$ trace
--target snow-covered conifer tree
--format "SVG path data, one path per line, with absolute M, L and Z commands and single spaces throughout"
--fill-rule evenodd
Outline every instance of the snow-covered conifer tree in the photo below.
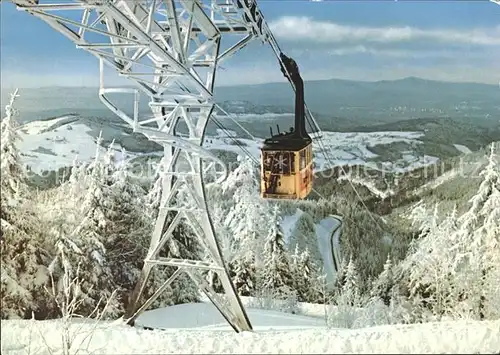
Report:
M 180 258 L 184 259 L 197 260 L 201 258 L 203 250 L 195 233 L 187 223 L 180 223 L 174 231 L 172 240 L 175 247 L 168 250 L 167 257 Z M 199 300 L 199 294 L 198 289 L 187 274 L 183 273 L 172 283 L 171 287 L 173 295 L 173 300 L 174 304 L 179 304 L 183 303 L 196 302 Z
M 284 243 L 284 237 L 280 229 L 280 211 L 278 205 L 274 205 L 273 212 L 271 219 L 269 233 L 266 239 L 264 247 L 264 265 L 260 276 L 261 280 L 261 286 L 266 290 L 280 293 L 280 290 L 287 293 L 293 288 L 293 280 L 290 265 Z
M 492 298 L 497 305 L 498 291 L 498 271 L 500 249 L 499 244 L 498 221 L 500 200 L 498 163 L 492 148 L 488 164 L 481 173 L 483 180 L 476 195 L 470 200 L 471 206 L 462 216 L 457 217 L 456 207 L 443 221 L 430 229 L 426 236 L 414 244 L 410 253 L 402 265 L 409 276 L 410 296 L 414 302 L 419 304 L 424 312 L 428 309 L 436 319 L 442 316 L 485 318 L 492 315 L 485 308 Z M 490 287 L 493 280 L 494 286 Z
M 464 228 L 469 232 L 471 232 L 477 224 L 481 209 L 486 201 L 494 191 L 495 187 L 500 184 L 499 162 L 495 150 L 495 144 L 491 144 L 490 153 L 488 159 L 488 163 L 484 169 L 479 174 L 483 179 L 477 192 L 470 200 L 470 209 L 460 217 L 459 221 Z
M 293 280 L 294 289 L 297 292 L 298 300 L 302 302 L 318 303 L 322 301 L 324 295 L 322 294 L 323 288 L 321 283 L 322 279 L 321 275 L 317 272 L 316 265 L 312 262 L 308 248 L 302 251 L 301 251 L 297 244 L 293 253 L 290 258 L 290 268 Z
M 104 195 L 102 200 L 104 217 L 106 221 L 101 233 L 105 236 L 103 244 L 106 250 L 106 258 L 113 275 L 114 282 L 120 287 L 119 300 L 127 300 L 127 293 L 131 291 L 136 284 L 138 275 L 148 248 L 151 227 L 145 211 L 145 193 L 137 181 L 133 180 L 130 175 L 125 161 L 120 161 L 111 171 L 110 181 L 104 191 Z M 127 155 L 122 149 L 122 156 Z
M 312 262 L 316 265 L 320 265 L 322 261 L 321 255 L 319 249 L 315 226 L 314 222 L 311 216 L 307 213 L 303 213 L 299 218 L 296 223 L 295 227 L 290 238 L 290 248 L 293 250 L 297 244 L 299 248 L 302 251 L 307 249 Z M 320 266 L 316 266 L 317 268 Z
M 147 209 L 146 213 L 149 217 L 152 225 L 154 224 L 158 215 L 159 209 L 161 202 L 161 198 L 163 186 L 163 182 L 165 177 L 162 173 L 163 168 L 165 164 L 164 158 L 162 158 L 159 163 L 157 168 L 156 177 L 153 182 L 152 186 L 148 193 L 146 197 Z
M 455 307 L 460 295 L 465 289 L 453 278 L 458 263 L 454 251 L 457 244 L 456 231 L 453 226 L 456 219 L 456 211 L 455 209 L 440 222 L 433 226 L 428 228 L 425 237 L 415 241 L 410 247 L 410 252 L 402 264 L 408 279 L 409 294 L 414 304 L 415 312 L 419 312 L 423 319 L 430 317 L 441 317 L 446 311 Z M 437 214 L 433 211 L 432 215 Z
M 0 296 L 2 301 L 1 314 L 1 319 L 29 318 L 33 311 L 37 319 L 43 319 L 55 315 L 48 299 L 44 288 L 49 280 L 49 274 L 46 266 L 50 264 L 51 256 L 45 245 L 42 237 L 33 227 L 25 230 L 12 225 L 6 228 L 2 222 L 2 229 L 4 229 L 4 235 L 0 243 L 1 249 L 1 275 Z
M 222 206 L 221 200 L 212 200 L 211 217 L 220 248 L 221 248 L 222 255 L 226 263 L 231 264 L 238 255 L 237 250 L 235 250 L 234 240 L 232 232 L 226 222 L 226 218 L 228 210 Z M 215 272 L 209 271 L 207 275 L 207 280 L 217 293 L 222 290 L 222 286 Z M 208 251 L 205 251 L 206 255 L 208 255 Z
M 483 318 L 496 319 L 500 315 L 500 311 L 497 307 L 500 303 L 500 228 L 500 162 L 495 149 L 495 144 L 492 144 L 488 160 L 488 164 L 480 174 L 484 178 L 477 193 L 471 200 L 471 209 L 465 214 L 469 216 L 475 215 L 477 227 L 472 232 L 472 240 L 470 243 L 470 249 L 473 256 L 472 262 L 472 266 L 476 268 L 479 281 L 478 292 L 480 294 L 479 307 L 479 316 L 482 320 Z M 462 229 L 470 228 L 470 223 Z M 466 217 L 462 222 L 467 222 Z
M 345 282 L 346 272 L 348 263 L 348 259 L 344 258 L 342 258 L 339 270 L 338 271 L 335 276 L 334 288 L 335 294 L 340 294 L 343 286 L 344 286 Z
M 369 277 L 375 277 L 382 271 L 383 267 L 389 247 L 385 241 L 387 234 L 384 229 L 385 223 L 381 218 L 353 201 L 346 199 L 342 199 L 338 203 L 339 214 L 343 216 L 342 233 L 340 237 L 340 243 L 343 255 L 355 255 L 355 261 L 358 272 L 364 284 L 359 286 L 363 289 L 367 288 L 365 284 Z
M 14 106 L 17 96 L 17 89 L 11 96 L 10 100 L 5 109 L 6 117 L 2 119 L 1 126 L 0 148 L 1 202 L 0 210 L 2 237 L 0 242 L 1 248 L 1 279 L 0 296 L 2 300 L 1 314 L 2 318 L 24 318 L 34 312 L 37 318 L 42 318 L 50 315 L 50 306 L 45 295 L 44 286 L 48 279 L 48 271 L 46 267 L 50 261 L 50 254 L 44 244 L 43 237 L 40 232 L 40 224 L 38 218 L 30 207 L 29 192 L 20 158 L 19 146 L 20 138 L 16 121 L 17 111 Z
M 167 257 L 189 259 L 199 259 L 202 255 L 203 251 L 195 233 L 183 218 L 182 222 L 177 226 L 173 232 L 173 236 L 167 241 L 165 246 L 160 251 L 160 256 Z M 199 297 L 198 291 L 194 284 L 187 274 L 183 273 L 175 279 L 167 291 L 167 296 L 161 296 L 155 303 L 155 305 L 177 304 L 197 301 Z M 146 209 L 148 217 L 150 229 L 147 240 L 149 245 L 150 235 L 155 227 L 162 202 L 163 186 L 166 177 L 163 173 L 166 162 L 163 158 L 158 165 L 156 178 L 152 184 L 152 188 L 146 196 Z M 146 291 L 146 295 L 151 291 L 155 291 L 173 272 L 172 268 L 164 268 L 156 267 L 151 280 L 150 278 L 150 289 Z M 175 216 L 175 212 L 170 212 L 167 216 L 164 231 Z M 176 197 L 181 202 L 186 195 L 185 190 L 181 190 Z
M 65 254 L 73 269 L 79 266 L 82 280 L 81 289 L 85 295 L 82 307 L 82 312 L 91 312 L 96 306 L 102 297 L 108 299 L 117 287 L 114 280 L 107 256 L 108 251 L 106 247 L 107 238 L 106 229 L 112 228 L 112 223 L 108 217 L 108 208 L 112 204 L 111 200 L 110 187 L 113 182 L 113 175 L 114 168 L 111 156 L 113 152 L 111 145 L 103 159 L 99 153 L 101 140 L 99 136 L 96 157 L 88 167 L 79 171 L 79 178 L 86 188 L 82 201 L 77 205 L 75 213 L 81 218 L 76 220 L 76 227 L 69 225 L 65 219 L 68 212 L 61 210 L 58 219 L 62 222 L 55 224 L 53 238 L 58 249 Z M 63 268 L 60 260 L 56 257 L 53 266 L 55 275 L 61 275 Z M 114 311 L 115 316 L 120 310 L 113 307 Z M 81 196 L 75 196 L 75 201 L 80 200 Z
M 18 146 L 21 139 L 17 130 L 18 128 L 16 120 L 18 113 L 14 106 L 17 96 L 17 89 L 11 96 L 9 103 L 5 108 L 6 116 L 2 119 L 1 128 L 0 151 L 1 149 L 0 160 L 1 188 L 1 218 L 11 223 L 13 218 L 11 209 L 19 203 L 26 189 L 25 175 L 20 158 L 20 154 Z
M 394 285 L 393 268 L 393 264 L 390 256 L 388 254 L 386 262 L 384 265 L 384 270 L 379 276 L 373 283 L 371 294 L 372 297 L 377 297 L 381 299 L 386 305 L 390 305 L 391 296 Z
M 224 192 L 231 191 L 234 207 L 228 212 L 224 224 L 229 227 L 233 235 L 233 250 L 237 251 L 230 263 L 230 268 L 234 277 L 233 281 L 238 285 L 242 285 L 240 291 L 254 288 L 257 275 L 253 274 L 258 268 L 262 267 L 262 259 L 263 241 L 268 232 L 267 228 L 270 214 L 268 204 L 260 199 L 258 192 L 258 181 L 255 174 L 253 163 L 250 159 L 240 159 L 240 165 L 231 173 L 223 185 Z
M 428 210 L 426 205 L 421 201 L 410 211 L 409 217 L 412 221 L 412 225 L 417 225 L 420 233 L 419 237 L 425 237 L 429 232 L 437 227 L 439 223 L 439 205 L 435 203 L 434 209 L 431 215 Z
M 356 307 L 360 307 L 362 304 L 362 300 L 360 292 L 360 281 L 358 273 L 354 262 L 352 256 L 351 257 L 347 266 L 345 277 L 345 282 L 342 288 L 341 296 L 345 302 L 351 306 Z
M 234 206 L 229 212 L 226 218 L 226 223 L 232 231 L 235 238 L 234 242 L 236 247 L 240 252 L 240 257 L 257 262 L 260 260 L 254 260 L 256 256 L 261 254 L 262 249 L 262 245 L 261 241 L 267 236 L 267 227 L 270 214 L 268 204 L 260 199 L 258 192 L 258 182 L 255 173 L 253 163 L 250 159 L 243 159 L 240 164 L 229 176 L 223 185 L 224 190 L 232 189 Z
M 289 264 L 294 286 L 294 288 L 297 292 L 300 298 L 304 291 L 304 285 L 307 284 L 309 279 L 307 281 L 303 276 L 301 268 L 300 270 L 301 252 L 297 244 L 296 243 L 294 250 L 290 252 Z
M 462 310 L 465 308 L 470 310 L 474 316 L 481 319 L 493 317 L 494 319 L 499 315 L 498 310 L 493 310 L 487 305 L 498 304 L 499 279 L 500 255 L 500 163 L 495 148 L 497 144 L 492 143 L 487 165 L 479 174 L 483 179 L 476 194 L 470 200 L 470 208 L 458 220 L 456 232 L 452 234 L 454 240 L 453 247 L 447 253 L 453 257 L 455 268 L 453 276 L 461 291 L 458 297 L 462 300 L 459 304 Z
M 242 258 L 236 258 L 230 265 L 230 269 L 232 280 L 235 286 L 237 292 L 242 296 L 249 296 L 253 295 L 256 288 L 257 276 L 257 271 L 254 263 Z

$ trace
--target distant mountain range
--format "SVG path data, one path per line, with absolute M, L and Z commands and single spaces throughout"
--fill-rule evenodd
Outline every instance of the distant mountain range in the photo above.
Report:
M 341 126 L 346 119 L 351 123 L 379 124 L 407 118 L 452 117 L 462 116 L 477 119 L 500 117 L 500 87 L 493 85 L 474 83 L 458 83 L 442 82 L 411 77 L 399 80 L 371 82 L 353 81 L 336 79 L 309 81 L 305 81 L 305 96 L 309 107 L 320 119 L 337 120 Z M 86 115 L 97 115 L 109 112 L 97 98 L 98 88 L 46 87 L 37 89 L 20 89 L 21 96 L 19 103 L 24 111 L 37 114 L 36 120 L 43 117 L 39 115 L 58 116 L 74 112 Z M 220 87 L 215 88 L 216 100 L 232 113 L 256 114 L 293 112 L 293 92 L 288 82 Z M 9 94 L 8 90 L 1 90 L 2 106 L 4 106 Z M 140 105 L 145 112 L 149 111 L 146 97 Z M 123 103 L 131 107 L 131 102 L 127 97 Z
M 404 79 L 389 81 L 368 82 L 334 79 L 310 81 L 305 82 L 305 98 L 311 109 L 320 114 L 327 115 L 337 112 L 342 108 L 347 106 L 355 108 L 388 107 L 411 106 L 421 107 L 425 106 L 439 108 L 434 105 L 443 106 L 457 106 L 465 103 L 488 106 L 500 103 L 500 87 L 493 85 L 474 83 L 456 83 L 427 80 L 414 77 L 409 77 Z M 221 100 L 247 100 L 263 105 L 287 106 L 292 107 L 293 93 L 288 82 L 253 85 L 247 85 L 228 87 L 218 87 L 214 94 Z

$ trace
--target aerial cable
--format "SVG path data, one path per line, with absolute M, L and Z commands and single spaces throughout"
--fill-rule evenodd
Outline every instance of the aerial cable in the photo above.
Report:
M 214 118 L 214 123 L 225 133 L 226 133 L 228 138 L 234 141 L 234 142 L 243 152 L 257 167 L 260 165 L 260 161 L 253 156 L 244 145 L 241 144 L 235 137 L 230 135 L 228 131 L 220 121 Z M 370 230 L 358 224 L 355 220 L 348 216 L 344 216 L 342 217 L 356 224 L 358 228 L 368 233 Z M 313 187 L 312 191 L 316 193 L 321 199 L 328 200 L 325 196 L 315 189 Z M 300 236 L 305 237 L 307 236 L 299 231 Z M 278 201 L 273 201 L 276 202 Z
M 219 110 L 228 117 L 239 127 L 247 134 L 251 137 L 252 140 L 255 140 L 255 137 L 234 118 L 232 114 L 230 114 L 222 108 L 219 104 L 215 104 L 216 108 Z
M 227 138 L 231 139 L 235 144 L 237 146 L 246 154 L 253 158 L 255 160 L 256 160 L 255 157 L 253 157 L 246 147 L 233 136 L 232 136 L 226 128 L 216 119 L 214 119 L 214 123 L 227 135 Z
M 213 117 L 212 118 L 214 122 L 218 127 L 220 129 L 226 134 L 228 138 L 232 140 L 235 144 L 238 147 L 249 157 L 251 158 L 253 162 L 255 162 L 259 163 L 259 162 L 255 157 L 254 158 L 250 152 L 240 141 L 230 134 L 226 127 L 217 119 L 217 118 Z
M 331 168 L 333 167 L 332 161 L 326 151 L 325 145 L 323 143 L 321 133 L 322 131 L 317 122 L 312 115 L 312 114 L 306 103 L 304 101 L 306 120 L 310 123 L 311 120 L 316 127 L 318 135 L 316 139 L 325 158 L 328 162 Z M 279 54 L 282 53 L 281 49 L 277 41 L 272 32 L 267 25 L 265 21 L 266 25 L 270 39 L 269 43 L 271 46 L 279 62 L 281 67 L 286 71 L 288 80 L 291 84 L 295 93 L 296 90 L 295 86 L 290 78 L 290 74 L 286 68 Z M 380 225 L 373 216 L 371 212 L 359 193 L 350 179 L 347 179 L 351 187 L 364 208 L 368 211 L 371 218 L 378 227 L 382 229 Z M 339 165 L 342 172 L 347 176 L 347 173 L 342 165 Z M 262 12 L 261 15 L 263 17 Z
M 291 79 L 291 76 L 283 62 L 280 55 L 282 51 L 277 40 L 265 20 L 263 13 L 259 11 L 262 21 L 265 25 L 268 37 L 267 41 L 270 45 L 281 67 L 286 74 L 286 76 L 291 85 L 295 93 L 296 89 Z M 326 149 L 322 139 L 322 131 L 306 103 L 304 101 L 305 111 L 305 117 L 310 126 L 314 125 L 316 127 L 317 138 L 318 144 L 321 151 L 332 169 L 334 166 L 330 157 L 326 152 Z M 378 227 L 382 229 L 380 225 L 373 216 L 371 212 L 359 193 L 351 180 L 347 179 L 352 189 L 363 206 L 368 212 L 371 218 Z M 253 159 L 254 157 L 249 154 L 248 150 L 241 145 L 237 140 L 233 139 L 237 145 L 244 151 L 248 152 L 249 156 Z M 342 173 L 347 176 L 347 173 L 342 165 L 339 165 Z M 322 196 L 316 190 L 314 191 L 320 196 Z
M 260 161 L 252 155 L 250 151 L 243 145 L 233 136 L 231 135 L 227 129 L 218 119 L 214 117 L 213 119 L 215 124 L 227 135 L 227 138 L 231 139 L 235 144 L 235 145 L 239 147 L 246 156 L 258 167 L 260 166 Z M 358 228 L 366 232 L 370 232 L 370 230 L 357 224 L 357 221 L 348 216 L 342 216 L 347 220 L 349 220 L 354 223 L 358 225 Z M 324 200 L 328 200 L 324 195 L 314 188 L 311 190 Z M 370 215 L 371 217 L 371 212 L 367 209 Z M 302 236 L 306 236 L 302 234 Z

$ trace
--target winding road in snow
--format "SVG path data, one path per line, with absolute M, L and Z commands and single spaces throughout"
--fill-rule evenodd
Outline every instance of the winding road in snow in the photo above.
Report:
M 342 217 L 337 215 L 330 215 L 330 216 L 320 221 L 316 226 L 316 234 L 318 241 L 318 245 L 322 256 L 327 279 L 327 285 L 332 286 L 337 272 L 339 269 L 341 264 L 340 241 L 340 236 L 342 229 Z

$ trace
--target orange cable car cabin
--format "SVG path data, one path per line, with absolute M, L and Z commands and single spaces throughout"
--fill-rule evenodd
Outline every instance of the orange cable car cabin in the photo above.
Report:
M 312 140 L 306 130 L 305 123 L 304 85 L 295 61 L 281 53 L 280 55 L 282 63 L 281 68 L 283 74 L 291 80 L 295 86 L 295 125 L 287 132 L 280 132 L 278 126 L 278 132 L 274 136 L 271 128 L 271 137 L 266 139 L 261 149 L 261 197 L 267 199 L 305 199 L 312 190 L 313 178 L 313 163 Z M 282 65 L 284 65 L 290 75 L 289 77 Z

